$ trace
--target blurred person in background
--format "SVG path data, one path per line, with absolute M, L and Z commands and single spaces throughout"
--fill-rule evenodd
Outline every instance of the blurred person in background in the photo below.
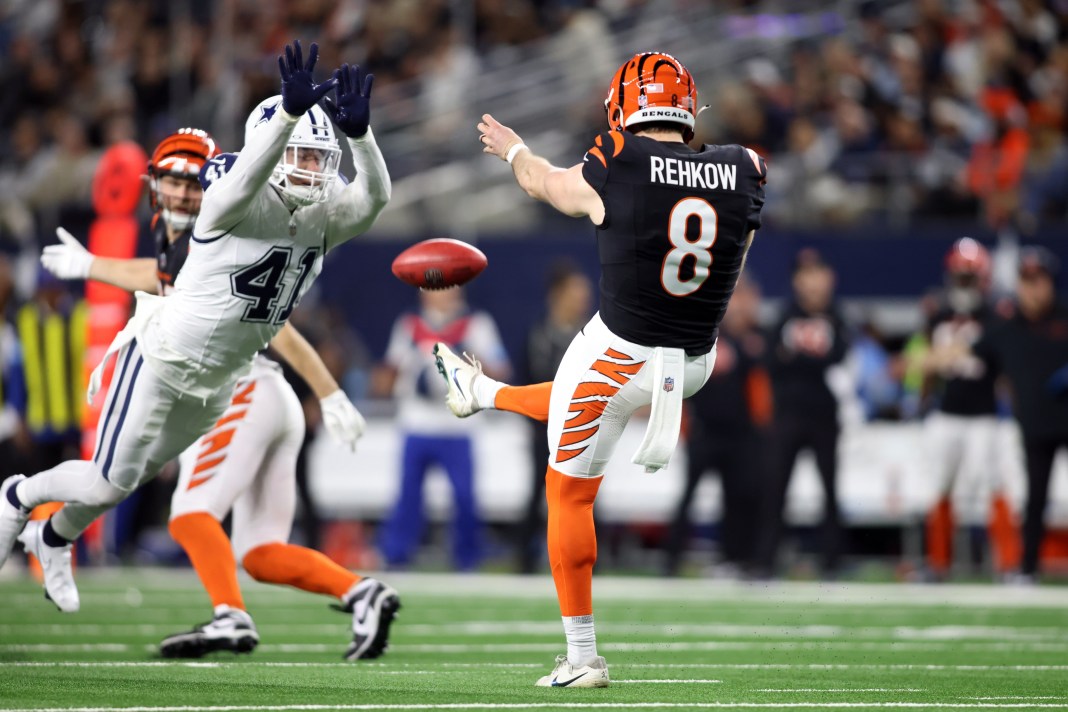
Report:
M 760 576 L 775 575 L 776 557 L 783 536 L 786 494 L 798 455 L 804 448 L 812 451 L 824 490 L 824 511 L 821 525 L 820 568 L 823 576 L 833 578 L 839 571 L 842 535 L 837 492 L 839 421 L 839 402 L 829 382 L 832 369 L 844 361 L 850 345 L 849 329 L 834 300 L 835 273 L 814 248 L 802 248 L 795 257 L 792 285 L 794 297 L 770 335 L 767 362 L 771 381 L 775 412 L 772 430 L 773 453 L 761 507 L 763 528 L 758 547 L 756 565 Z
M 1013 412 L 1022 432 L 1027 479 L 1027 491 L 1023 537 L 1023 554 L 1018 581 L 1032 584 L 1038 575 L 1040 551 L 1046 528 L 1044 519 L 1054 458 L 1059 450 L 1068 449 L 1068 304 L 1056 292 L 1061 267 L 1058 258 L 1044 247 L 1025 247 L 1020 250 L 1015 305 L 1004 318 L 993 324 L 973 347 L 973 353 L 994 371 L 1004 374 L 1011 387 L 1013 396 Z M 957 346 L 956 352 L 965 363 L 972 357 Z
M 62 462 L 79 457 L 81 444 L 81 418 L 85 403 L 85 382 L 83 369 L 87 323 L 87 306 L 84 300 L 75 296 L 67 286 L 42 267 L 38 273 L 37 287 L 32 299 L 16 311 L 15 321 L 21 353 L 19 376 L 25 400 L 19 409 L 32 444 L 27 470 L 36 471 L 48 470 Z
M 368 396 L 368 372 L 372 358 L 362 339 L 336 310 L 315 301 L 317 293 L 313 291 L 306 296 L 292 314 L 290 322 L 312 346 L 330 374 L 354 403 Z M 308 458 L 314 442 L 326 427 L 318 395 L 309 385 L 284 359 L 281 363 L 284 376 L 302 404 L 305 426 L 303 441 L 296 462 L 296 483 L 299 508 L 295 523 L 298 531 L 297 537 L 308 548 L 322 550 L 337 561 L 342 560 L 333 549 L 328 550 L 321 547 L 323 522 L 319 505 L 312 495 Z
M 1008 87 L 991 86 L 984 89 L 979 101 L 994 127 L 989 137 L 974 144 L 963 178 L 970 191 L 981 200 L 986 221 L 995 228 L 1003 227 L 1015 218 L 1020 205 L 1019 186 L 1024 173 L 1029 150 L 1030 137 L 1026 129 L 1027 115 L 1014 90 Z
M 486 370 L 503 378 L 510 374 L 510 365 L 495 322 L 488 312 L 470 309 L 461 289 L 421 290 L 419 294 L 419 312 L 400 315 L 395 322 L 387 349 L 384 367 L 377 376 L 376 393 L 391 394 L 398 400 L 397 426 L 402 432 L 401 476 L 395 504 L 379 535 L 379 548 L 389 568 L 402 568 L 411 564 L 420 546 L 425 527 L 424 482 L 429 468 L 436 466 L 443 468 L 452 486 L 454 504 L 453 519 L 452 556 L 455 567 L 461 571 L 475 571 L 482 558 L 482 527 L 475 491 L 473 453 L 473 423 L 459 421 L 440 407 L 447 390 L 437 374 L 432 348 L 436 342 L 444 342 L 459 350 L 485 354 Z
M 0 478 L 19 472 L 24 468 L 31 444 L 19 411 L 25 399 L 23 378 L 19 377 L 21 355 L 17 333 L 9 320 L 9 308 L 14 291 L 14 283 L 11 263 L 5 254 L 0 253 Z
M 527 333 L 526 366 L 525 370 L 528 383 L 540 383 L 552 380 L 567 349 L 574 337 L 588 320 L 592 309 L 593 289 L 589 278 L 573 264 L 561 262 L 554 264 L 550 272 L 546 300 L 547 310 L 544 319 L 535 324 Z M 520 573 L 533 573 L 541 560 L 544 550 L 544 530 L 545 478 L 542 470 L 549 457 L 547 424 L 532 420 L 530 424 L 532 475 L 531 489 L 517 537 L 518 569 Z
M 753 280 L 743 275 L 737 283 L 722 324 L 716 348 L 716 362 L 709 380 L 701 390 L 687 401 L 690 414 L 686 440 L 687 460 L 686 479 L 665 544 L 665 574 L 678 576 L 691 534 L 690 508 L 697 485 L 706 473 L 715 469 L 721 480 L 720 533 L 720 574 L 732 578 L 748 574 L 754 562 L 759 521 L 760 489 L 765 480 L 767 433 L 772 414 L 770 383 L 765 367 L 766 337 L 759 326 L 760 288 Z
M 926 518 L 927 574 L 937 580 L 946 579 L 952 564 L 952 546 L 956 528 L 951 496 L 958 480 L 965 482 L 970 492 L 990 493 L 989 532 L 995 573 L 1002 575 L 1018 570 L 1020 559 L 1018 532 L 1004 489 L 998 432 L 996 372 L 977 358 L 945 360 L 940 355 L 966 350 L 976 344 L 991 326 L 995 311 L 988 298 L 991 276 L 991 258 L 985 247 L 967 236 L 954 242 L 945 258 L 945 287 L 935 298 L 938 304 L 923 331 L 931 347 L 920 366 L 925 376 L 924 389 L 935 408 L 924 420 L 925 462 L 931 464 L 936 499 Z

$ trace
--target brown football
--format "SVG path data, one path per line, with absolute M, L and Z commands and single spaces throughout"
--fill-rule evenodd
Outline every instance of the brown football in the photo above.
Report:
M 434 238 L 417 243 L 402 251 L 392 262 L 392 272 L 400 280 L 413 286 L 425 289 L 442 289 L 462 285 L 474 278 L 487 267 L 487 258 L 479 249 L 465 242 L 448 238 Z

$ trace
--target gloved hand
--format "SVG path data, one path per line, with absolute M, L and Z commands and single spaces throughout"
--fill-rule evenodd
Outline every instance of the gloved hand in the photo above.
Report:
M 344 444 L 348 444 L 355 453 L 356 443 L 365 430 L 366 422 L 364 418 L 349 400 L 343 391 L 339 389 L 319 401 L 324 425 L 332 437 Z
M 50 272 L 61 279 L 68 280 L 83 280 L 88 278 L 92 262 L 95 258 L 76 238 L 63 228 L 58 227 L 56 233 L 62 244 L 46 246 L 40 258 L 42 265 Z
M 342 132 L 351 138 L 361 138 L 369 128 L 370 115 L 369 103 L 374 79 L 374 74 L 364 74 L 358 65 L 351 66 L 344 64 L 334 72 L 336 103 L 328 97 L 324 99 L 324 107 L 330 117 Z
M 285 56 L 279 56 L 278 60 L 281 79 L 282 106 L 286 113 L 298 117 L 320 101 L 325 94 L 335 87 L 337 81 L 334 77 L 316 86 L 313 80 L 312 73 L 318 57 L 318 44 L 311 43 L 309 59 L 305 65 L 299 40 L 295 40 L 292 48 L 287 44 L 285 48 Z

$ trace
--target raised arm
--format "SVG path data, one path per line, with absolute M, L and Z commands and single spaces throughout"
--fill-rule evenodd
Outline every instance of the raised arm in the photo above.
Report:
M 332 201 L 327 236 L 327 249 L 332 248 L 351 238 L 368 230 L 388 203 L 391 195 L 391 180 L 383 157 L 376 143 L 370 125 L 370 99 L 374 78 L 372 74 L 364 75 L 359 66 L 341 65 L 334 73 L 336 101 L 326 97 L 323 107 L 345 136 L 351 151 L 356 169 L 356 177 Z
M 290 323 L 286 322 L 270 343 L 271 347 L 302 377 L 319 399 L 324 424 L 331 436 L 355 450 L 356 444 L 366 427 L 365 420 L 341 389 L 315 349 Z
M 226 233 L 246 215 L 256 195 L 266 184 L 283 155 L 289 138 L 300 116 L 319 101 L 335 84 L 335 78 L 316 86 L 311 77 L 318 55 L 318 45 L 312 43 L 308 61 L 304 64 L 299 40 L 292 47 L 286 45 L 285 56 L 278 59 L 281 77 L 281 99 L 277 105 L 264 107 L 257 126 L 236 158 L 219 156 L 207 165 L 202 173 L 205 192 L 200 215 L 195 228 L 197 236 L 202 238 L 213 237 Z M 219 169 L 231 160 L 231 164 L 225 172 Z
M 45 246 L 41 258 L 41 264 L 51 273 L 63 280 L 79 280 L 90 279 L 106 283 L 131 292 L 137 291 L 156 292 L 158 285 L 156 260 L 149 258 L 119 259 L 97 257 L 87 250 L 76 238 L 60 226 L 56 231 L 60 244 Z
M 484 146 L 483 152 L 494 155 L 511 164 L 516 179 L 521 188 L 534 198 L 549 204 L 562 213 L 574 217 L 588 216 L 596 225 L 604 221 L 605 211 L 603 202 L 593 187 L 588 184 L 582 175 L 582 165 L 578 164 L 567 169 L 554 166 L 547 160 L 536 155 L 532 151 L 513 130 L 497 121 L 490 114 L 484 114 L 477 128 L 481 132 L 480 139 Z

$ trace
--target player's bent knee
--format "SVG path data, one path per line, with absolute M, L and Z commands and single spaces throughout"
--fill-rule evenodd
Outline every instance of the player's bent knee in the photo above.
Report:
M 82 493 L 81 503 L 92 507 L 112 507 L 124 500 L 132 492 L 119 488 L 112 484 L 101 475 L 95 478 L 93 484 Z

